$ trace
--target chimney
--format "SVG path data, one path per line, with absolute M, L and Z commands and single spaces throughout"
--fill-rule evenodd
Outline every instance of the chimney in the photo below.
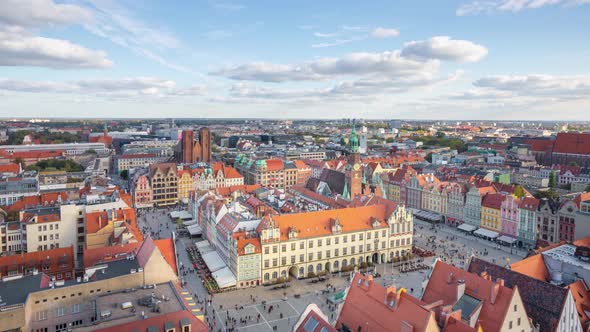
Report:
M 453 274 L 452 272 L 450 273 L 449 274 L 447 278 L 447 283 L 450 284 L 453 282 Z
M 465 281 L 463 280 L 458 280 L 456 285 L 457 287 L 457 295 L 456 299 L 458 300 L 464 295 L 465 289 Z
M 500 286 L 500 284 L 499 283 L 495 283 L 491 285 L 490 303 L 493 304 L 495 304 L 496 299 L 499 292 Z
M 503 287 L 504 287 L 505 283 L 505 280 L 501 278 L 497 278 L 496 281 L 496 283 Z

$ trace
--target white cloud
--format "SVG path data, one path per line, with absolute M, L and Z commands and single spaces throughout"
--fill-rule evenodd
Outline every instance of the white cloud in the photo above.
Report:
M 534 75 L 511 76 L 509 75 L 499 75 L 497 76 L 486 76 L 474 82 L 474 86 L 485 89 L 490 89 L 500 91 L 508 91 L 515 94 L 526 96 L 541 96 L 566 98 L 578 98 L 590 96 L 590 75 L 570 76 Z
M 361 39 L 357 38 L 351 38 L 349 39 L 337 39 L 332 41 L 320 43 L 316 43 L 311 45 L 312 48 L 323 48 L 337 46 L 350 43 Z
M 97 0 L 88 0 L 93 10 L 94 19 L 84 25 L 86 30 L 102 38 L 107 39 L 120 46 L 130 50 L 136 54 L 156 62 L 165 67 L 182 72 L 192 72 L 189 68 L 172 62 L 160 55 L 164 50 L 168 51 L 177 49 L 183 46 L 180 40 L 175 36 L 162 27 L 153 27 L 141 20 L 136 18 L 129 9 L 119 4 Z
M 338 33 L 326 33 L 316 32 L 313 34 L 315 37 L 322 38 L 330 38 L 338 36 Z
M 0 66 L 31 66 L 57 68 L 104 68 L 109 67 L 113 64 L 107 57 L 105 52 L 98 50 L 92 50 L 79 45 L 74 44 L 66 40 L 47 38 L 32 35 L 21 27 L 14 27 L 4 28 L 0 27 Z
M 2 0 L 0 3 L 0 21 L 8 25 L 13 25 L 31 27 L 35 27 L 49 25 L 63 25 L 75 23 L 79 23 L 89 21 L 92 17 L 92 13 L 88 10 L 80 6 L 69 4 L 58 4 L 53 2 L 53 0 Z
M 456 40 L 446 36 L 436 36 L 427 40 L 417 41 L 412 41 L 404 44 L 402 51 L 402 56 L 421 59 L 436 59 L 448 61 L 471 62 L 477 62 L 487 55 L 488 51 L 484 46 L 465 40 Z
M 147 77 L 137 77 L 133 78 L 109 79 L 91 79 L 65 82 L 43 81 L 27 81 L 11 79 L 4 79 L 0 78 L 0 90 L 16 92 L 39 93 L 53 93 L 83 95 L 88 95 L 107 98 L 117 98 L 150 97 L 161 98 L 177 96 L 201 96 L 206 94 L 206 89 L 201 86 L 178 87 L 174 81 L 157 78 Z
M 367 52 L 361 53 L 352 53 L 339 58 L 322 58 L 301 64 L 276 64 L 265 62 L 258 62 L 223 68 L 210 74 L 237 80 L 245 80 L 271 82 L 326 80 L 348 75 L 383 75 L 388 77 L 403 76 L 412 76 L 424 73 L 435 73 L 438 69 L 440 63 L 436 60 L 416 60 L 402 57 L 399 51 L 372 53 Z
M 590 4 L 590 0 L 485 0 L 481 1 L 475 1 L 461 5 L 456 11 L 456 15 L 461 16 L 484 14 L 491 14 L 497 12 L 518 12 L 527 9 L 536 9 L 547 6 L 555 5 L 574 6 L 586 4 Z
M 396 37 L 400 34 L 399 30 L 390 28 L 376 27 L 378 28 L 374 29 L 371 33 L 371 36 L 377 38 L 387 38 Z

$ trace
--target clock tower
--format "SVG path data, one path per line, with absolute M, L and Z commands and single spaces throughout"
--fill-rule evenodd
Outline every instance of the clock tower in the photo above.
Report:
M 347 168 L 347 176 L 350 187 L 349 194 L 350 192 L 350 198 L 354 199 L 357 195 L 362 194 L 362 175 L 361 162 L 359 150 L 359 138 L 356 132 L 355 124 L 353 121 L 353 126 L 350 138 L 349 139 L 349 152 Z

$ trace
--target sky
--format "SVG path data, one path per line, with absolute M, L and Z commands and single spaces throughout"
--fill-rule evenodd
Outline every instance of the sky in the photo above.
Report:
M 74 0 L 0 0 L 0 117 L 149 118 L 273 118 L 320 119 L 327 118 L 406 119 L 589 120 L 590 110 L 590 0 L 449 0 L 375 1 L 177 0 L 158 1 Z

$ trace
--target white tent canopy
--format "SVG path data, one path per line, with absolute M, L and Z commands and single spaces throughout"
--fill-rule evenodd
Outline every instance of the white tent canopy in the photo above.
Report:
M 217 271 L 212 273 L 212 275 L 215 280 L 220 288 L 224 288 L 231 287 L 236 285 L 236 278 L 229 268 L 227 266 L 223 268 L 218 270 Z
M 191 220 L 187 220 L 183 221 L 183 225 L 188 226 L 193 225 L 197 223 L 196 220 L 192 219 Z
M 194 225 L 188 226 L 187 229 L 191 236 L 197 235 L 201 235 L 202 234 L 202 230 L 200 226 L 195 224 Z
M 515 242 L 516 242 L 517 239 L 509 236 L 501 235 L 503 236 L 498 237 L 497 240 L 505 243 L 511 245 Z
M 201 255 L 210 272 L 212 273 L 217 271 L 225 267 L 227 267 L 226 266 L 222 259 L 216 251 L 211 251 Z
M 172 211 L 171 213 L 170 211 L 170 216 L 172 219 L 176 219 L 179 218 L 182 220 L 189 220 L 193 219 L 192 215 L 189 212 L 185 211 Z
M 458 229 L 464 231 L 469 232 L 473 231 L 477 229 L 477 227 L 469 224 L 463 223 L 457 227 Z
M 500 235 L 498 234 L 500 233 L 482 228 L 480 228 L 473 233 L 475 234 L 484 237 L 495 239 L 496 238 Z
M 198 251 L 203 255 L 214 250 L 210 245 L 209 241 L 208 240 L 205 240 L 197 242 L 196 241 L 195 246 L 196 246 Z

